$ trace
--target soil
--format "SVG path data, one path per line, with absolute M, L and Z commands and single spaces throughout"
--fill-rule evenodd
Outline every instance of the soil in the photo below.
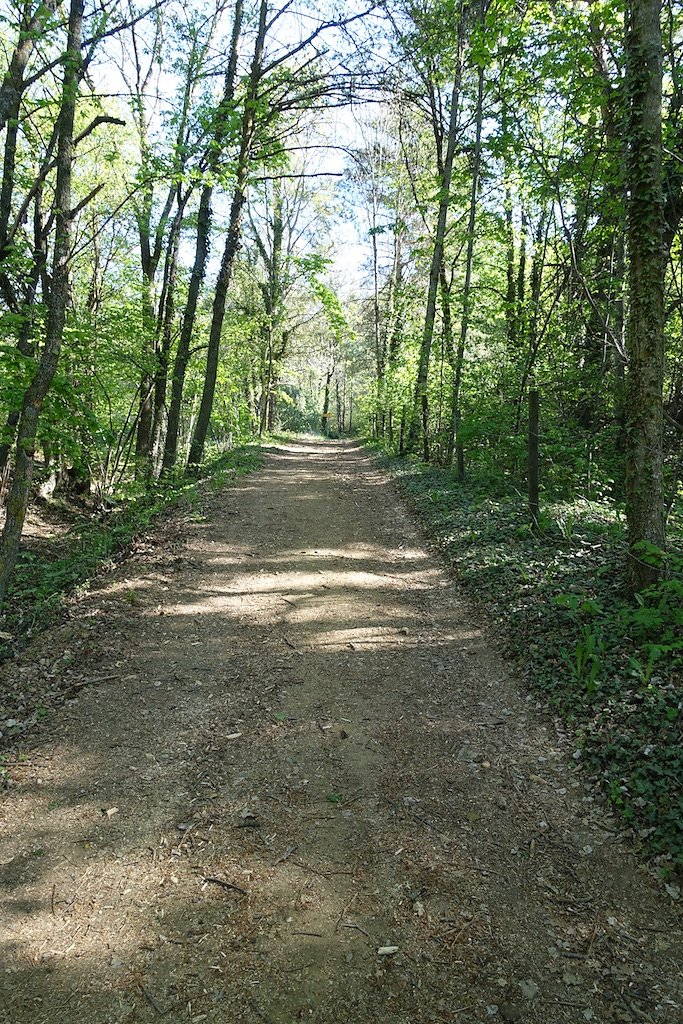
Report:
M 38 726 L 6 747 L 7 786 L 0 815 L 0 1021 L 4 1024 L 84 1024 L 148 1022 L 415 1024 L 517 1021 L 556 1024 L 681 1020 L 683 951 L 679 893 L 653 880 L 617 836 L 614 822 L 585 782 L 570 741 L 519 683 L 372 457 L 354 443 L 303 440 L 271 448 L 260 471 L 205 499 L 203 513 L 175 513 L 71 608 L 70 618 L 46 633 L 1 673 L 0 685 L 30 692 L 40 678 L 64 701 L 48 703 Z

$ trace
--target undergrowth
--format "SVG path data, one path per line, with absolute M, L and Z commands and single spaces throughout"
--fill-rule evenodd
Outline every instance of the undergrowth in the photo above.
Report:
M 69 594 L 89 581 L 108 561 L 126 550 L 160 513 L 179 506 L 197 506 L 205 489 L 219 489 L 233 479 L 258 468 L 261 461 L 261 449 L 256 443 L 234 448 L 206 462 L 199 475 L 183 475 L 148 484 L 142 492 L 139 486 L 121 494 L 107 508 L 80 512 L 65 539 L 56 549 L 47 548 L 39 554 L 25 548 L 20 552 L 2 622 L 4 641 L 0 638 L 0 658 L 11 656 L 17 644 L 48 624 Z
M 536 690 L 542 692 L 551 709 L 563 717 L 576 732 L 584 766 L 598 781 L 642 851 L 653 858 L 664 876 L 683 869 L 683 748 L 682 741 L 683 661 L 683 557 L 670 556 L 670 577 L 631 600 L 626 596 L 624 524 L 613 506 L 585 501 L 545 501 L 541 535 L 536 537 L 529 527 L 525 498 L 517 492 L 492 497 L 474 482 L 459 484 L 449 472 L 405 459 L 387 458 L 386 464 L 433 539 L 453 565 L 462 584 L 499 624 L 505 652 L 515 658 Z

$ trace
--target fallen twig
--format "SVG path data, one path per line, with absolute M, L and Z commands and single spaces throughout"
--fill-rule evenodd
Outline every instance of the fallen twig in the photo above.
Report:
M 351 898 L 349 902 L 344 906 L 340 913 L 335 926 L 335 933 L 338 932 L 340 926 L 346 913 L 350 908 L 355 900 L 358 894 L 354 894 Z
M 369 933 L 361 926 L 355 923 L 349 922 L 343 922 L 340 927 L 352 930 L 357 930 L 370 939 Z
M 102 682 L 108 681 L 122 677 L 124 673 L 116 673 L 101 677 L 86 680 L 73 684 L 63 691 L 62 692 L 62 696 L 67 696 L 73 693 L 76 693 L 90 685 L 96 685 Z
M 246 896 L 250 894 L 249 891 L 236 884 L 220 878 L 210 876 L 208 877 L 203 877 L 203 882 L 208 883 L 212 883 L 239 893 Z

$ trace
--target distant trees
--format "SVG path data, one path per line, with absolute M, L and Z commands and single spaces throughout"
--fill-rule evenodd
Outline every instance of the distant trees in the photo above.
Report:
M 366 427 L 394 450 L 453 467 L 459 478 L 480 473 L 520 489 L 526 485 L 529 394 L 538 394 L 540 407 L 540 526 L 543 519 L 543 488 L 623 503 L 628 516 L 631 586 L 639 590 L 663 571 L 667 516 L 675 515 L 683 421 L 683 99 L 680 61 L 681 13 L 676 6 L 631 0 L 625 17 L 614 5 L 511 4 L 506 0 L 361 0 L 343 5 L 334 0 L 215 0 L 83 1 L 82 5 L 8 2 L 0 85 L 0 360 L 0 493 L 9 497 L 1 554 L 0 593 L 7 588 L 35 466 L 43 486 L 138 494 L 158 478 L 200 466 L 209 449 L 286 424 L 337 431 Z M 366 231 L 367 281 L 360 294 L 334 279 L 336 229 L 342 212 Z M 342 165 L 339 149 L 349 153 L 344 180 L 331 187 Z

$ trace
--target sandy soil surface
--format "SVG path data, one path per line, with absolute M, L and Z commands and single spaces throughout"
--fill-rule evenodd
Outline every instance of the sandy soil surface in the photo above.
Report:
M 203 517 L 177 513 L 73 608 L 71 620 L 51 630 L 1 673 L 26 682 L 39 671 L 58 681 L 69 698 L 10 751 L 0 819 L 0 1021 L 4 1024 L 99 1024 L 103 1022 L 348 1022 L 354 1024 L 514 1021 L 560 1024 L 644 1021 L 681 1022 L 681 907 L 635 860 L 615 835 L 615 824 L 584 783 L 568 740 L 520 686 L 370 455 L 351 443 L 303 441 L 270 449 L 261 471 L 206 499 Z

